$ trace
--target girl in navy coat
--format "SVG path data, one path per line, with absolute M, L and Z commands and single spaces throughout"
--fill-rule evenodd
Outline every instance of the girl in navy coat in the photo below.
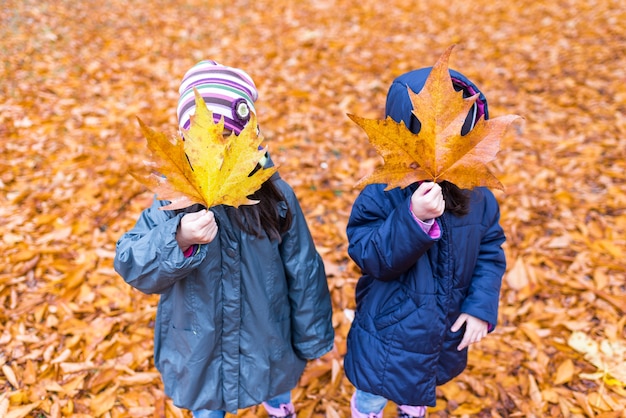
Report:
M 350 256 L 363 271 L 356 288 L 356 314 L 348 338 L 348 348 L 344 363 L 346 375 L 356 388 L 351 403 L 352 417 L 382 417 L 382 410 L 389 399 L 397 404 L 399 417 L 423 417 L 427 406 L 434 406 L 436 402 L 436 386 L 447 382 L 462 372 L 467 364 L 467 346 L 483 339 L 496 325 L 501 283 L 506 264 L 502 247 L 505 237 L 499 222 L 499 206 L 493 194 L 486 188 L 478 187 L 472 190 L 463 190 L 448 182 L 436 183 L 424 182 L 384 192 L 386 184 L 367 185 L 354 203 L 347 228 Z M 420 122 L 413 114 L 407 86 L 417 94 L 422 88 L 432 68 L 425 68 L 404 74 L 393 82 L 387 95 L 386 114 L 397 122 L 403 121 L 414 134 L 420 132 Z M 471 81 L 458 72 L 450 70 L 453 86 L 467 97 L 478 93 L 479 97 L 468 115 L 462 130 L 463 135 L 471 130 L 480 117 L 489 118 L 486 98 Z

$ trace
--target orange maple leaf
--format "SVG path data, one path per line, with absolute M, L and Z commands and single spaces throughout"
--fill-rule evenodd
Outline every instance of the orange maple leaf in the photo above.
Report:
M 248 198 L 252 194 L 276 171 L 276 167 L 262 168 L 251 174 L 267 150 L 259 147 L 264 138 L 257 131 L 256 115 L 252 114 L 249 122 L 239 135 L 232 134 L 226 138 L 223 134 L 224 124 L 223 118 L 217 125 L 214 121 L 212 112 L 208 109 L 199 93 L 194 89 L 196 105 L 196 113 L 191 118 L 190 129 L 182 131 L 184 141 L 177 136 L 170 139 L 164 134 L 151 129 L 138 119 L 142 131 L 147 140 L 147 144 L 154 161 L 145 162 L 143 167 L 135 167 L 130 171 L 133 177 L 157 194 L 159 199 L 172 201 L 161 209 L 167 210 L 180 209 L 199 203 L 208 208 L 222 204 L 236 207 L 259 203 Z
M 384 164 L 357 182 L 356 187 L 362 187 L 368 184 L 378 183 L 387 184 L 386 190 L 396 187 L 405 187 L 417 181 L 431 180 L 437 182 L 448 181 L 460 187 L 469 189 L 478 186 L 485 186 L 503 190 L 503 186 L 486 164 L 495 159 L 501 139 L 509 125 L 520 116 L 510 115 L 485 120 L 482 116 L 468 135 L 461 136 L 461 129 L 469 110 L 478 98 L 478 94 L 468 98 L 463 98 L 463 93 L 454 89 L 448 67 L 448 61 L 453 46 L 450 46 L 433 67 L 421 91 L 417 94 L 407 88 L 413 107 L 413 113 L 421 123 L 421 129 L 418 134 L 412 133 L 403 122 L 397 123 L 390 116 L 383 120 L 366 119 L 351 114 L 347 115 L 366 132 L 371 143 L 384 160 Z

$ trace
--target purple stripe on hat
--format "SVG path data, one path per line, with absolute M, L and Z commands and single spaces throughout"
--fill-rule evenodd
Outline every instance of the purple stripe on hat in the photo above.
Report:
M 217 85 L 228 86 L 247 94 L 250 97 L 248 97 L 251 101 L 255 101 L 255 96 L 254 98 L 256 92 L 244 84 L 240 84 L 236 82 L 224 79 L 219 79 L 214 77 L 212 78 L 203 78 L 195 81 L 186 86 L 186 90 L 190 90 L 194 87 L 196 87 L 207 84 L 212 85 Z
M 242 90 L 232 86 L 223 84 L 214 83 L 212 84 L 206 84 L 196 85 L 182 93 L 179 99 L 179 105 L 187 101 L 191 101 L 195 100 L 195 96 L 193 94 L 193 88 L 196 88 L 202 97 L 209 101 L 213 96 L 225 100 L 234 101 L 241 97 L 248 101 L 250 106 L 254 107 L 251 98 Z
M 200 63 L 190 69 L 186 74 L 188 75 L 184 78 L 188 78 L 190 76 L 199 72 L 211 72 L 227 74 L 235 75 L 243 80 L 247 82 L 252 82 L 252 79 L 242 70 L 231 67 L 224 66 L 219 64 L 215 65 L 205 65 Z
M 214 93 L 220 91 L 229 92 L 223 89 L 215 88 L 217 89 L 200 89 L 199 92 L 207 106 L 213 113 L 218 113 L 226 115 L 230 117 L 233 115 L 233 105 L 238 101 L 245 100 L 252 111 L 256 111 L 255 110 L 250 101 L 242 98 L 237 94 L 230 95 Z M 177 108 L 177 115 L 180 122 L 183 115 L 189 110 L 195 106 L 195 97 L 193 94 L 193 90 L 189 90 L 180 98 Z
M 215 87 L 208 88 L 209 86 L 206 85 L 202 86 L 197 86 L 195 87 L 198 91 L 200 95 L 203 99 L 213 101 L 214 97 L 216 101 L 226 101 L 231 102 L 239 98 L 243 98 L 250 102 L 249 98 L 245 95 L 234 92 L 224 88 L 218 85 Z M 180 97 L 179 102 L 180 103 L 188 101 L 195 101 L 195 95 L 193 94 L 193 90 L 188 90 Z
M 223 116 L 224 120 L 224 126 L 225 128 L 238 134 L 245 128 L 231 118 L 216 113 L 213 116 L 213 117 L 216 124 L 220 121 Z M 188 119 L 181 128 L 185 129 L 185 130 L 189 129 L 192 120 Z
M 185 75 L 184 79 L 187 80 L 196 76 L 203 73 L 210 74 L 222 74 L 238 79 L 245 84 L 254 84 L 251 78 L 245 76 L 239 71 L 232 70 L 222 66 L 214 66 L 212 67 L 200 67 L 197 69 L 192 69 Z
M 195 81 L 191 84 L 188 87 L 182 94 L 183 95 L 187 94 L 187 92 L 192 91 L 194 87 L 199 90 L 201 87 L 206 86 L 206 88 L 220 89 L 228 88 L 228 91 L 232 93 L 245 98 L 252 102 L 254 101 L 253 96 L 252 90 L 245 86 L 237 84 L 237 83 L 222 79 L 223 80 L 212 78 L 206 78 Z
M 205 68 L 201 67 L 196 70 L 190 70 L 185 76 L 178 92 L 182 94 L 185 91 L 203 80 L 210 82 L 221 84 L 227 84 L 239 88 L 245 89 L 254 102 L 258 97 L 255 85 L 251 78 L 247 78 L 238 72 L 229 70 L 217 70 L 221 67 L 213 67 Z M 194 79 L 204 75 L 205 73 L 207 75 L 202 79 Z M 226 77 L 220 77 L 221 74 L 228 76 Z
M 213 104 L 220 105 L 224 106 L 224 110 L 231 111 L 231 101 L 227 99 L 215 99 L 212 96 L 210 102 L 205 101 L 209 110 L 214 113 L 224 113 L 219 111 L 223 109 L 216 109 L 209 105 Z M 179 110 L 178 114 L 181 116 L 185 114 L 189 110 L 195 107 L 195 100 L 191 100 L 186 102 L 179 106 Z
M 215 97 L 219 99 L 232 101 L 239 98 L 243 98 L 251 102 L 250 98 L 244 93 L 231 87 L 218 84 L 202 84 L 204 85 L 193 86 L 200 94 L 203 98 L 208 99 Z M 179 102 L 183 102 L 195 97 L 193 93 L 193 89 L 189 89 L 180 96 Z
M 205 98 L 205 103 L 207 107 L 213 114 L 214 123 L 219 123 L 222 116 L 224 117 L 225 125 L 229 130 L 233 130 L 238 134 L 245 127 L 245 123 L 239 120 L 233 118 L 232 101 L 227 98 L 220 99 L 215 96 Z M 191 112 L 195 109 L 195 100 L 189 100 L 180 105 L 179 106 L 179 120 L 183 122 L 182 128 L 187 129 L 190 125 Z

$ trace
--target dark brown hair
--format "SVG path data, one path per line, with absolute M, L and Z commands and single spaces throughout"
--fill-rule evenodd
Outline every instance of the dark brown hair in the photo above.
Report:
M 258 200 L 260 203 L 253 205 L 243 205 L 234 211 L 234 218 L 238 226 L 245 232 L 258 238 L 263 238 L 265 233 L 270 240 L 274 240 L 281 241 L 281 235 L 285 233 L 291 227 L 292 217 L 289 208 L 282 215 L 279 208 L 280 202 L 287 204 L 285 198 L 275 185 L 273 179 L 269 179 L 263 183 L 260 189 L 248 197 L 252 200 Z
M 440 184 L 445 202 L 445 210 L 446 210 L 457 216 L 463 216 L 469 214 L 470 198 L 470 191 L 462 189 L 447 181 L 440 182 Z

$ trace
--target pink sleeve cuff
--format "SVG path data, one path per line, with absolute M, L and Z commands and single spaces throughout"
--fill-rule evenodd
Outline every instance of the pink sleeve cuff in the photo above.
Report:
M 187 258 L 192 256 L 195 252 L 198 246 L 194 244 L 195 245 L 190 246 L 188 249 L 183 252 L 184 257 Z
M 438 223 L 433 219 L 427 221 L 423 221 L 416 217 L 412 210 L 412 202 L 409 208 L 411 214 L 413 218 L 418 224 L 425 233 L 429 235 L 429 237 L 435 239 L 441 237 L 441 231 Z

